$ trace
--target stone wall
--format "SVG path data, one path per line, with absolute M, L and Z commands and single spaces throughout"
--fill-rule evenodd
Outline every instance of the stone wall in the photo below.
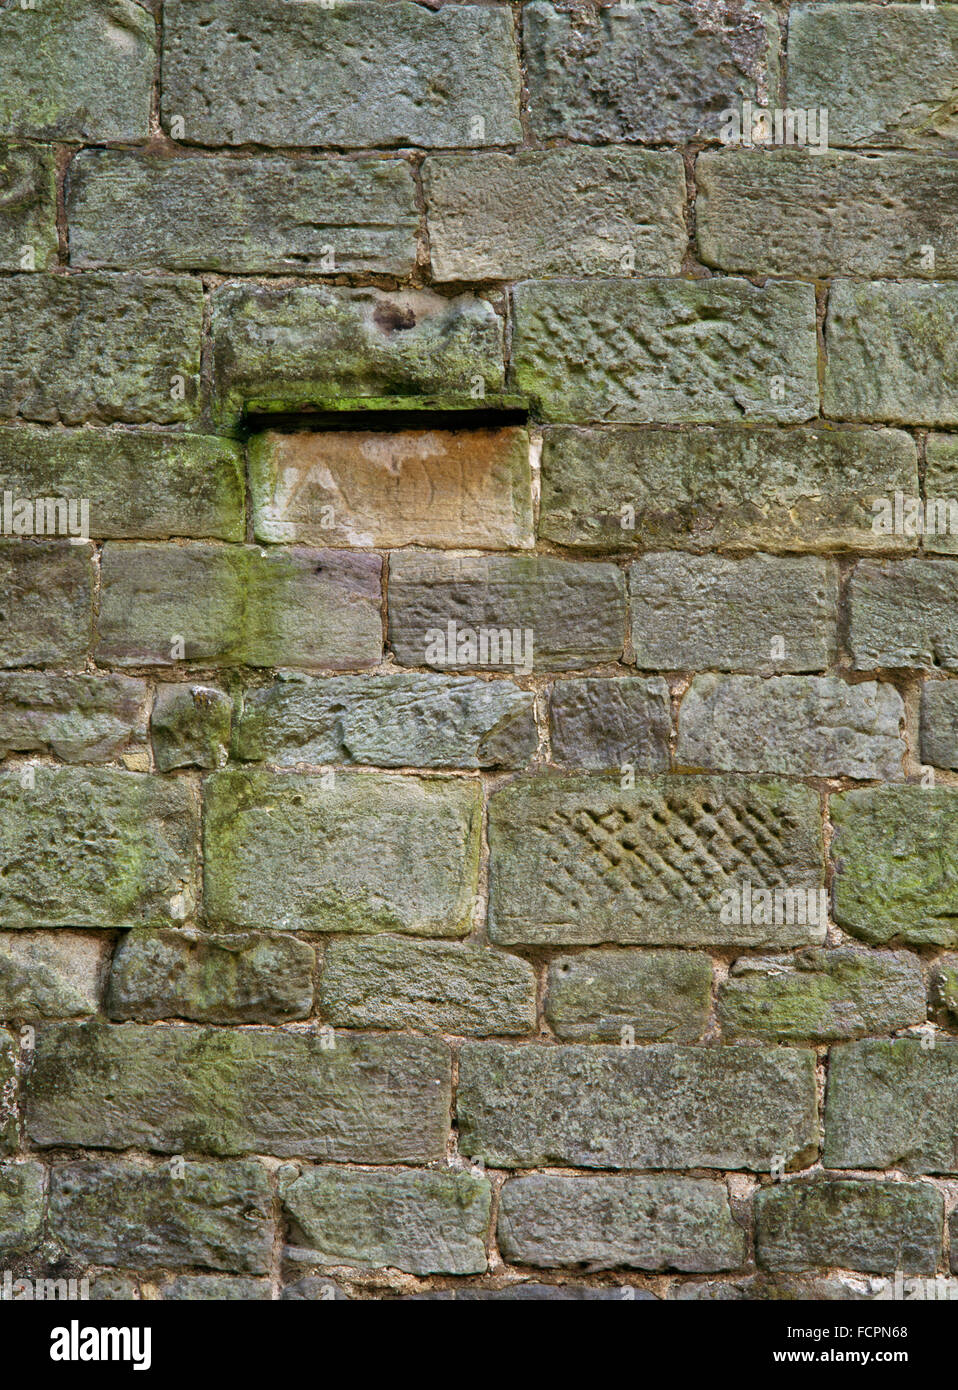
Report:
M 958 5 L 720 0 L 422 5 L 398 0 L 9 0 L 0 5 L 0 1153 L 0 1266 L 17 1278 L 88 1278 L 95 1298 L 868 1298 L 958 1263 L 958 383 Z

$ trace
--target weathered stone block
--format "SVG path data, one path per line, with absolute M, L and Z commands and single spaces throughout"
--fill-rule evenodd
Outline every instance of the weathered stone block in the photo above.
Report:
M 555 1267 L 585 1264 L 589 1269 L 623 1267 L 648 1270 L 715 1271 L 742 1265 L 745 1254 L 745 1235 L 732 1217 L 726 1188 L 722 1183 L 677 1177 L 647 1177 L 625 1176 L 578 1177 L 538 1174 L 507 1181 L 502 1191 L 498 1225 L 499 1244 L 505 1259 L 524 1265 Z
M 901 732 L 905 711 L 901 696 L 892 685 L 870 681 L 852 686 L 836 677 L 784 676 L 772 677 L 697 675 L 681 701 L 676 763 L 726 771 L 787 773 L 793 775 L 891 780 L 902 776 L 905 745 Z
M 204 1028 L 190 1024 L 39 1024 L 34 1063 L 27 1082 L 27 1128 L 39 1146 L 74 1145 L 93 1148 L 147 1148 L 163 1153 L 199 1152 L 226 1155 L 250 1152 L 372 1164 L 423 1162 L 441 1157 L 445 1150 L 451 1089 L 449 1048 L 441 1041 L 403 1036 L 383 1037 L 260 1029 Z
M 272 1291 L 270 1283 L 264 1279 L 208 1275 L 182 1275 L 161 1286 L 160 1298 L 165 1301 L 272 1301 Z
M 835 918 L 842 926 L 875 945 L 899 937 L 908 944 L 958 946 L 958 788 L 910 786 L 875 787 L 839 794 L 830 798 L 830 817 L 835 827 L 829 851 L 835 866 L 833 886 Z
M 0 1156 L 4 1156 L 14 1151 L 19 1145 L 17 1060 L 18 1050 L 13 1038 L 6 1030 L 0 1030 Z
M 670 764 L 669 743 L 671 728 L 670 694 L 667 683 L 661 678 L 577 678 L 555 682 L 550 694 L 549 711 L 553 762 L 561 766 L 594 770 L 614 770 L 626 765 L 643 772 L 667 771 Z
M 877 158 L 837 150 L 779 149 L 773 151 L 731 149 L 703 153 L 696 162 L 696 227 L 701 260 L 727 271 L 826 278 L 837 275 L 894 278 L 948 276 L 958 274 L 958 169 L 950 158 L 894 153 Z M 935 251 L 933 263 L 926 253 L 929 246 Z
M 545 1016 L 556 1035 L 563 1040 L 582 1042 L 662 1041 L 682 1043 L 699 1040 L 708 1025 L 712 979 L 711 963 L 707 955 L 682 951 L 637 952 L 596 950 L 555 958 L 549 962 Z
M 936 1038 L 933 1048 L 926 1048 L 918 1038 L 892 1040 L 868 1040 L 837 1047 L 831 1051 L 825 1114 L 825 1142 L 823 1160 L 826 1167 L 848 1169 L 900 1169 L 915 1173 L 958 1173 L 958 1040 Z
M 623 572 L 611 564 L 575 562 L 547 556 L 449 556 L 436 552 L 407 551 L 391 555 L 389 581 L 389 639 L 397 661 L 404 665 L 477 668 L 496 665 L 520 671 L 579 668 L 622 659 L 625 629 L 625 584 Z
M 259 411 L 286 411 L 313 406 L 334 409 L 361 409 L 379 401 L 426 405 L 463 404 L 474 408 L 486 392 L 501 392 L 504 378 L 502 321 L 489 302 L 467 294 L 451 300 L 425 290 L 386 291 L 313 285 L 279 289 L 227 283 L 213 294 L 214 380 L 217 418 L 224 424 L 237 424 L 246 406 Z
M 183 919 L 193 911 L 196 888 L 196 845 L 199 830 L 198 797 L 189 784 L 119 770 L 35 767 L 31 785 L 22 786 L 19 772 L 0 772 L 0 925 L 7 927 L 130 927 L 136 925 L 164 925 Z
M 767 673 L 822 670 L 835 660 L 838 641 L 838 586 L 834 563 L 812 556 L 788 557 L 757 555 L 742 559 L 663 552 L 644 556 L 630 566 L 632 641 L 639 669 L 711 669 Z
M 97 763 L 114 761 L 131 743 L 145 740 L 147 687 L 142 680 L 106 673 L 59 676 L 20 672 L 0 675 L 0 757 L 12 752 L 51 752 L 61 761 Z
M 565 546 L 619 550 L 655 546 L 693 550 L 727 547 L 742 549 L 887 551 L 915 549 L 918 540 L 875 529 L 874 500 L 901 494 L 918 496 L 917 454 L 914 441 L 902 431 L 740 428 L 655 429 L 554 427 L 545 430 L 539 536 Z
M 891 281 L 869 282 L 838 280 L 831 286 L 825 331 L 827 360 L 824 383 L 824 413 L 836 419 L 938 426 L 958 425 L 958 286 L 947 282 Z
M 0 667 L 60 665 L 82 665 L 88 652 L 92 633 L 93 573 L 90 547 L 74 546 L 67 541 L 12 541 L 0 542 L 0 591 L 4 596 L 0 634 Z
M 411 1029 L 455 1034 L 506 1035 L 536 1031 L 536 975 L 532 966 L 520 958 L 474 945 L 417 942 L 388 936 L 350 940 L 334 937 L 326 949 L 319 997 L 322 1016 L 337 1026 L 382 1029 Z
M 888 1034 L 926 1021 L 926 1001 L 920 958 L 908 952 L 875 952 L 848 947 L 810 948 L 793 955 L 743 958 L 733 963 L 728 979 L 719 987 L 718 1014 L 723 1031 L 730 1039 L 753 1038 L 777 1042 L 809 1041 L 816 1043 L 847 1040 L 872 1034 Z
M 487 1265 L 485 1246 L 491 1206 L 491 1187 L 487 1179 L 474 1174 L 433 1171 L 382 1173 L 313 1168 L 281 1187 L 284 1206 L 320 1264 L 366 1268 L 391 1267 L 415 1274 L 465 1274 L 485 1272 Z
M 0 132 L 62 141 L 144 141 L 148 136 L 156 47 L 154 22 L 143 6 L 130 0 L 41 0 L 33 6 L 8 6 L 0 16 L 0 48 L 5 56 L 0 81 Z
M 948 561 L 915 556 L 892 562 L 861 560 L 854 569 L 849 590 L 850 626 L 849 640 L 856 669 L 872 670 L 881 667 L 958 671 L 958 637 L 955 630 L 958 611 L 958 566 Z
M 695 9 L 658 3 L 643 3 L 585 11 L 558 11 L 550 4 L 537 2 L 524 7 L 524 49 L 529 71 L 530 113 L 534 131 L 541 138 L 559 137 L 596 143 L 618 140 L 683 143 L 695 139 L 717 138 L 721 123 L 719 113 L 744 98 L 775 101 L 778 91 L 778 25 L 772 7 L 747 0 L 742 6 L 723 3 Z
M 930 13 L 922 6 L 895 3 L 877 9 L 870 3 L 799 4 L 790 12 L 788 36 L 788 104 L 799 108 L 822 107 L 828 110 L 829 138 L 834 145 L 950 146 L 958 132 L 953 106 L 955 65 L 958 54 L 958 5 L 936 5 Z
M 479 1042 L 463 1044 L 457 1104 L 462 1151 L 497 1166 L 573 1165 L 583 1167 L 769 1169 L 773 1156 L 783 1157 L 789 1167 L 802 1167 L 815 1158 L 817 1139 L 814 1053 L 806 1050 L 770 1048 L 687 1048 L 658 1043 L 635 1048 L 612 1046 L 544 1046 Z
M 476 781 L 411 778 L 399 775 L 337 773 L 333 777 L 273 774 L 263 771 L 226 770 L 208 777 L 205 788 L 205 902 L 212 919 L 236 926 L 325 931 L 395 931 L 438 936 L 462 936 L 470 930 L 479 858 L 480 789 Z
M 59 931 L 48 933 L 5 933 L 0 936 L 0 1019 L 62 1018 L 92 1014 L 99 1008 L 100 986 L 110 951 L 104 939 L 82 933 Z
M 679 1301 L 851 1301 L 868 1299 L 879 1296 L 878 1281 L 865 1280 L 860 1277 L 818 1277 L 807 1275 L 796 1277 L 760 1274 L 732 1280 L 675 1282 L 669 1290 L 668 1299 Z
M 290 547 L 266 550 L 255 547 L 110 542 L 103 551 L 98 655 L 101 660 L 124 666 L 175 666 L 179 661 L 264 666 L 284 664 L 340 669 L 378 664 L 382 651 L 380 556 Z
M 144 1269 L 181 1265 L 256 1273 L 268 1272 L 273 1238 L 270 1188 L 265 1167 L 254 1161 L 215 1164 L 185 1162 L 179 1179 L 168 1164 L 148 1167 L 130 1161 L 86 1160 L 53 1166 L 50 1177 L 50 1234 L 70 1255 L 91 1263 Z
M 40 1163 L 29 1161 L 20 1163 L 7 1163 L 0 1166 L 0 1254 L 5 1258 L 26 1253 L 39 1244 L 43 1220 L 45 1170 Z
M 246 691 L 235 729 L 235 754 L 243 760 L 267 760 L 278 765 L 351 763 L 398 767 L 523 767 L 535 753 L 538 739 L 534 715 L 534 692 L 520 690 L 509 680 L 484 681 L 475 677 L 401 674 L 317 678 L 280 672 L 278 683 Z
M 908 523 L 902 518 L 902 531 L 907 523 L 913 534 L 923 535 L 922 547 L 940 555 L 958 555 L 958 441 L 954 435 L 930 434 L 925 438 L 925 503 L 915 503 L 915 491 L 908 494 L 908 506 L 912 509 L 908 516 Z
M 512 346 L 516 388 L 536 403 L 547 420 L 574 422 L 592 421 L 721 423 L 741 421 L 799 423 L 818 413 L 817 357 L 814 288 L 809 284 L 770 282 L 760 289 L 745 280 L 719 278 L 698 280 L 662 279 L 631 279 L 526 281 L 514 287 L 515 323 Z
M 200 159 L 107 150 L 87 150 L 78 155 L 69 167 L 66 198 L 71 264 L 80 267 L 199 269 L 244 274 L 374 272 L 405 277 L 416 267 L 418 220 L 411 167 L 402 160 L 317 160 L 252 157 L 239 159 L 216 155 Z M 210 94 L 222 92 L 226 84 L 221 74 Z M 117 204 L 123 207 L 123 219 L 116 218 Z
M 818 793 L 805 786 L 727 778 L 647 778 L 624 790 L 618 777 L 539 777 L 518 779 L 489 799 L 489 933 L 500 944 L 598 944 L 793 946 L 820 940 L 825 925 L 790 914 L 743 917 L 731 911 L 746 884 L 818 897 L 824 882 L 822 835 Z
M 203 293 L 201 283 L 188 277 L 161 277 L 91 273 L 79 275 L 38 275 L 0 279 L 0 338 L 5 342 L 5 368 L 0 380 L 0 417 L 68 424 L 113 421 L 171 423 L 193 419 L 199 378 Z
M 0 141 L 0 207 L 3 213 L 3 223 L 0 227 L 0 270 L 45 270 L 56 264 L 58 249 L 56 217 L 56 166 L 53 149 Z M 0 109 L 4 101 L 0 88 Z M 0 14 L 0 33 L 4 18 Z
M 755 1200 L 757 1260 L 771 1270 L 799 1271 L 820 1266 L 833 1266 L 878 1273 L 935 1273 L 941 1254 L 944 1207 L 943 1195 L 929 1184 L 843 1180 L 793 1181 L 759 1191 Z
M 89 535 L 94 538 L 207 538 L 239 541 L 245 538 L 244 513 L 245 507 L 243 459 L 239 446 L 232 441 L 199 435 L 123 430 L 42 430 L 9 425 L 0 429 L 0 466 L 5 486 L 17 497 L 33 498 L 51 495 L 89 502 Z
M 926 681 L 922 683 L 921 706 L 921 756 L 923 763 L 945 768 L 958 769 L 958 683 L 943 681 Z
M 207 769 L 221 766 L 227 759 L 231 736 L 232 702 L 224 692 L 212 686 L 179 684 L 161 684 L 157 689 L 151 719 L 151 736 L 157 768 L 162 772 L 181 767 L 196 766 Z
M 930 993 L 930 1000 L 935 1009 L 944 1013 L 946 1026 L 953 1027 L 958 1020 L 958 955 L 948 954 L 941 957 L 935 962 L 931 976 L 932 985 Z
M 925 506 L 916 510 L 925 550 L 937 553 L 958 554 L 958 440 L 953 435 L 932 433 L 926 437 Z M 909 495 L 910 506 L 914 506 L 916 490 L 912 489 Z
M 256 933 L 213 936 L 195 932 L 146 929 L 129 932 L 119 943 L 113 958 L 106 1009 L 112 1019 L 147 1021 L 176 1017 L 208 1023 L 267 1023 L 307 1017 L 312 1008 L 315 955 L 308 945 L 292 937 L 278 938 Z
M 411 1295 L 400 1295 L 403 1301 L 617 1301 L 624 1298 L 621 1287 L 595 1286 L 568 1284 L 545 1284 L 532 1281 L 511 1283 L 499 1288 L 463 1284 L 452 1288 Z M 656 1301 L 656 1296 L 647 1290 L 633 1287 L 634 1300 L 631 1296 L 629 1301 Z
M 628 269 L 642 275 L 679 275 L 687 244 L 684 210 L 686 192 L 684 168 L 679 152 L 548 148 L 477 155 L 452 154 L 428 157 L 423 168 L 433 272 L 438 281 L 507 280 L 550 275 L 609 275 Z
M 249 452 L 254 529 L 261 541 L 364 547 L 420 545 L 506 549 L 533 545 L 531 476 L 528 431 L 512 428 L 466 430 L 347 431 L 288 433 L 267 432 L 253 436 Z
M 140 1300 L 140 1287 L 136 1279 L 123 1274 L 101 1273 L 96 1274 L 91 1283 L 89 1295 L 90 1301 L 121 1301 L 126 1302 Z M 204 1276 L 194 1276 L 200 1279 Z
M 431 11 L 410 3 L 352 3 L 342 0 L 332 6 L 237 0 L 166 0 L 164 15 L 162 119 L 165 127 L 178 115 L 186 127 L 182 138 L 191 143 L 363 147 L 511 144 L 522 140 L 519 112 L 520 76 L 511 13 L 501 8 L 465 5 Z

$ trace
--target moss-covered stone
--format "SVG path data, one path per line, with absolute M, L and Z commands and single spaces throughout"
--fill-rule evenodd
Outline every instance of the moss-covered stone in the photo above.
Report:
M 834 831 L 830 851 L 835 867 L 833 889 L 835 918 L 841 925 L 874 945 L 898 938 L 913 945 L 958 945 L 958 790 L 949 787 L 929 788 L 912 785 L 875 787 L 834 795 L 829 802 Z
M 386 398 L 400 404 L 417 397 L 431 405 L 482 405 L 486 396 L 504 389 L 503 324 L 490 303 L 470 295 L 449 299 L 425 290 L 387 291 L 314 285 L 280 289 L 227 283 L 214 293 L 212 322 L 216 419 L 224 426 L 237 425 L 245 410 L 351 409 L 354 401 Z
M 160 1287 L 159 1298 L 164 1301 L 271 1301 L 272 1289 L 268 1280 L 251 1278 L 209 1275 L 181 1275 Z
M 913 1173 L 958 1173 L 958 1040 L 932 1036 L 932 1046 L 927 1039 L 866 1040 L 831 1049 L 825 1115 L 825 1142 L 823 1160 L 826 1167 L 845 1169 L 900 1169 Z
M 555 958 L 549 962 L 545 1015 L 552 1029 L 563 1040 L 585 1042 L 620 1042 L 624 1036 L 634 1041 L 692 1042 L 701 1037 L 707 1027 L 711 997 L 712 971 L 710 959 L 701 953 L 669 951 L 646 952 L 594 950 Z
M 107 673 L 67 675 L 47 675 L 31 672 L 0 674 L 0 758 L 10 753 L 49 752 L 66 763 L 98 763 L 115 761 L 132 745 L 141 745 L 145 741 L 147 688 L 144 681 Z
M 958 614 L 958 567 L 953 561 L 920 555 L 892 561 L 860 560 L 854 568 L 849 593 L 849 642 L 856 669 L 897 668 L 951 672 L 958 671 L 958 643 L 956 621 Z
M 131 0 L 41 0 L 33 5 L 7 5 L 0 13 L 0 48 L 5 56 L 0 81 L 0 133 L 69 141 L 130 141 L 147 139 L 156 54 L 155 24 L 144 6 Z
M 952 158 L 896 152 L 877 157 L 847 151 L 803 149 L 728 149 L 703 153 L 696 163 L 696 231 L 701 259 L 708 265 L 747 274 L 807 276 L 822 279 L 834 276 L 944 278 L 958 271 L 958 178 Z M 924 253 L 929 245 L 936 250 L 932 261 Z
M 0 1018 L 10 1019 L 63 1018 L 94 1014 L 99 1006 L 101 980 L 104 976 L 108 947 L 107 941 L 97 935 L 62 931 L 41 933 L 23 932 L 0 934 Z
M 877 282 L 838 280 L 830 288 L 826 327 L 827 365 L 824 383 L 824 413 L 834 419 L 939 426 L 958 425 L 958 287 L 946 281 L 933 282 L 882 280 Z
M 312 1006 L 315 954 L 309 946 L 294 938 L 241 933 L 213 936 L 195 932 L 146 929 L 131 931 L 121 940 L 114 953 L 106 1007 L 112 1019 L 148 1021 L 178 1017 L 206 1023 L 277 1023 L 308 1016 Z
M 778 92 L 778 23 L 772 7 L 749 0 L 731 11 L 719 6 L 697 9 L 643 0 L 593 11 L 578 7 L 566 9 L 538 0 L 524 7 L 524 47 L 528 68 L 530 115 L 536 136 L 600 144 L 622 140 L 655 143 L 717 138 L 723 109 L 749 98 L 775 100 Z
M 838 644 L 838 577 L 835 562 L 815 556 L 779 556 L 756 554 L 740 558 L 666 551 L 646 554 L 630 565 L 631 629 L 635 664 L 642 670 L 724 671 L 769 674 L 822 671 L 836 659 Z
M 701 427 L 691 429 L 557 426 L 545 430 L 542 460 L 542 497 L 538 535 L 565 546 L 606 550 L 669 548 L 702 551 L 726 546 L 746 550 L 812 551 L 817 550 L 901 551 L 917 548 L 917 539 L 873 530 L 873 499 L 901 493 L 918 496 L 917 449 L 904 431 Z
M 853 685 L 833 676 L 723 676 L 696 675 L 681 702 L 676 758 L 679 765 L 721 770 L 819 776 L 900 779 L 906 747 L 901 731 L 906 711 L 901 696 L 890 683 L 868 681 Z
M 212 920 L 230 925 L 316 931 L 395 931 L 434 936 L 467 935 L 471 925 L 479 855 L 479 786 L 475 781 L 428 779 L 382 774 L 287 775 L 229 769 L 208 778 L 205 797 L 205 903 Z
M 0 270 L 46 270 L 56 263 L 58 247 L 56 219 L 56 164 L 52 149 L 0 141 L 0 205 L 4 213 L 0 230 Z M 4 18 L 0 13 L 0 33 Z M 3 97 L 0 85 L 0 104 Z
M 354 147 L 499 145 L 520 142 L 519 100 L 520 76 L 511 14 L 503 9 L 470 4 L 439 8 L 435 13 L 413 3 L 350 3 L 291 5 L 281 0 L 165 0 L 164 15 L 162 119 L 166 125 L 177 114 L 184 120 L 184 138 L 192 143 Z
M 621 770 L 624 764 L 639 772 L 666 772 L 670 764 L 671 709 L 669 688 L 664 679 L 656 677 L 648 679 L 629 677 L 610 679 L 584 677 L 557 681 L 550 692 L 549 703 L 552 761 L 562 767 L 595 770 Z
M 955 555 L 958 551 L 958 463 L 958 439 L 952 433 L 932 433 L 927 436 L 925 448 L 926 455 L 925 484 L 924 488 L 926 522 L 922 544 L 925 551 Z M 931 525 L 927 524 L 929 509 L 931 513 Z M 913 489 L 909 496 L 916 495 Z M 953 244 L 958 245 L 958 237 Z
M 547 555 L 452 555 L 441 552 L 408 549 L 392 554 L 389 569 L 389 641 L 397 660 L 403 665 L 515 671 L 580 669 L 594 664 L 621 660 L 624 643 L 626 607 L 624 574 L 612 564 L 571 561 Z
M 196 847 L 199 829 L 199 808 L 194 790 L 186 783 L 107 769 L 39 768 L 34 768 L 33 785 L 22 786 L 19 772 L 0 772 L 0 925 L 10 927 L 126 927 L 142 924 L 161 925 L 184 919 L 194 908 L 196 893 Z
M 7 1259 L 11 1256 L 24 1254 L 35 1248 L 41 1237 L 44 1204 L 45 1170 L 41 1163 L 33 1161 L 0 1164 L 0 1257 Z
M 927 1014 L 920 958 L 907 952 L 875 952 L 846 946 L 831 949 L 811 948 L 790 956 L 744 957 L 732 965 L 728 979 L 719 987 L 718 1013 L 721 1025 L 729 1039 L 752 1038 L 782 1042 L 804 1041 L 817 1042 L 841 1041 L 873 1034 L 886 1034 L 922 1023 Z
M 338 1026 L 407 1029 L 478 1035 L 521 1034 L 536 1031 L 536 975 L 531 964 L 514 956 L 473 945 L 418 942 L 389 936 L 350 940 L 334 937 L 326 948 L 320 991 L 322 1016 Z
M 201 284 L 190 277 L 93 274 L 16 276 L 0 280 L 0 338 L 6 343 L 4 371 L 0 380 L 0 418 L 75 425 L 87 422 L 175 423 L 196 419 L 204 293 Z M 0 22 L 15 11 L 7 10 L 0 15 Z
M 80 153 L 69 166 L 66 192 L 71 264 L 79 267 L 196 270 L 242 273 L 376 272 L 401 276 L 411 274 L 416 262 L 418 219 L 412 170 L 404 160 L 313 160 L 258 156 L 236 158 L 213 155 L 200 160 L 133 151 L 89 150 Z M 123 205 L 123 219 L 116 218 L 117 204 Z
M 468 1042 L 462 1046 L 457 1106 L 462 1151 L 499 1167 L 576 1166 L 590 1168 L 707 1168 L 768 1170 L 776 1155 L 790 1168 L 806 1166 L 816 1156 L 818 1128 L 814 1053 L 810 1050 L 747 1047 L 709 1048 L 651 1044 L 639 1047 L 591 1045 L 587 1047 Z
M 756 1252 L 759 1263 L 770 1270 L 793 1271 L 835 1266 L 874 1273 L 935 1273 L 941 1256 L 944 1209 L 943 1195 L 930 1184 L 847 1180 L 792 1181 L 759 1191 L 755 1198 Z
M 788 105 L 800 108 L 826 107 L 829 115 L 829 137 L 833 145 L 902 146 L 952 148 L 956 133 L 954 102 L 955 53 L 958 48 L 958 9 L 950 3 L 928 7 L 899 3 L 876 9 L 869 3 L 811 4 L 798 4 L 788 18 Z
M 451 1060 L 448 1047 L 440 1041 L 396 1035 L 388 1037 L 263 1029 L 222 1029 L 180 1024 L 98 1024 L 38 1024 L 35 1058 L 25 1085 L 28 1134 L 41 1147 L 144 1148 L 164 1153 L 196 1152 L 223 1155 L 251 1153 L 309 1157 L 334 1162 L 383 1163 L 427 1162 L 444 1155 L 449 1123 Z
M 21 497 L 56 496 L 89 501 L 89 534 L 95 539 L 207 538 L 238 541 L 244 540 L 245 495 L 241 450 L 235 442 L 208 436 L 156 431 L 108 429 L 45 430 L 19 426 L 0 427 L 0 468 L 5 486 Z
M 940 681 L 925 681 L 922 685 L 920 716 L 921 757 L 923 764 L 958 770 L 958 682 Z
M 50 1177 L 49 1233 L 71 1257 L 96 1264 L 143 1269 L 183 1265 L 250 1273 L 268 1272 L 273 1240 L 271 1191 L 265 1167 L 253 1161 L 214 1164 L 190 1162 L 145 1166 L 138 1162 L 107 1160 L 85 1160 L 53 1166 Z
M 292 547 L 266 550 L 251 546 L 170 545 L 111 542 L 103 550 L 98 653 L 103 661 L 126 666 L 175 666 L 179 661 L 264 666 L 284 664 L 332 668 L 366 667 L 379 662 L 382 651 L 380 556 Z
M 68 541 L 35 541 L 11 540 L 0 543 L 0 667 L 83 666 L 92 638 L 93 570 L 90 546 L 71 545 Z
M 511 280 L 534 276 L 615 274 L 628 259 L 639 274 L 679 275 L 687 243 L 684 215 L 685 177 L 678 151 L 571 148 L 520 149 L 516 153 L 450 154 L 428 157 L 423 168 L 433 271 L 438 281 Z
M 656 1271 L 665 1269 L 715 1271 L 740 1266 L 745 1256 L 745 1234 L 732 1217 L 726 1187 L 719 1182 L 678 1177 L 645 1177 L 611 1175 L 580 1177 L 537 1174 L 506 1182 L 502 1191 L 498 1223 L 499 1244 L 506 1261 L 541 1267 L 587 1266 L 589 1270 L 622 1267 Z
M 245 761 L 265 760 L 278 765 L 355 763 L 389 767 L 520 767 L 527 764 L 537 749 L 538 737 L 534 715 L 534 693 L 501 678 L 490 682 L 467 676 L 422 675 L 407 673 L 317 678 L 281 670 L 276 684 L 246 690 L 235 726 L 234 755 Z
M 810 944 L 821 937 L 825 924 L 797 911 L 741 913 L 742 884 L 773 889 L 784 884 L 799 894 L 818 894 L 825 886 L 819 794 L 811 788 L 782 782 L 726 778 L 648 777 L 623 787 L 621 776 L 536 776 L 522 777 L 492 794 L 489 803 L 489 935 L 497 944 L 555 945 L 602 944 L 681 946 L 726 945 L 785 947 Z
M 439 1170 L 398 1173 L 361 1172 L 326 1168 L 313 1168 L 281 1187 L 284 1205 L 317 1264 L 371 1268 L 389 1266 L 419 1275 L 442 1273 L 459 1275 L 484 1272 L 487 1265 L 485 1245 L 491 1206 L 491 1186 L 485 1177 Z
M 226 761 L 231 738 L 232 702 L 227 694 L 217 688 L 203 685 L 166 684 L 158 686 L 151 717 L 151 736 L 157 768 L 162 772 L 181 767 L 193 766 L 208 769 L 220 766 Z
M 943 1016 L 947 1026 L 954 1028 L 958 1021 L 958 954 L 946 954 L 935 962 L 932 973 L 931 1003 Z
M 739 279 L 612 279 L 522 281 L 513 291 L 515 314 L 512 356 L 516 388 L 537 404 L 546 420 L 561 422 L 739 423 L 745 421 L 799 423 L 818 413 L 817 356 L 813 286 L 769 281 L 762 289 Z
M 10 1153 L 17 1147 L 19 1140 L 18 1110 L 17 1049 L 11 1034 L 5 1030 L 0 1030 L 0 1156 Z

